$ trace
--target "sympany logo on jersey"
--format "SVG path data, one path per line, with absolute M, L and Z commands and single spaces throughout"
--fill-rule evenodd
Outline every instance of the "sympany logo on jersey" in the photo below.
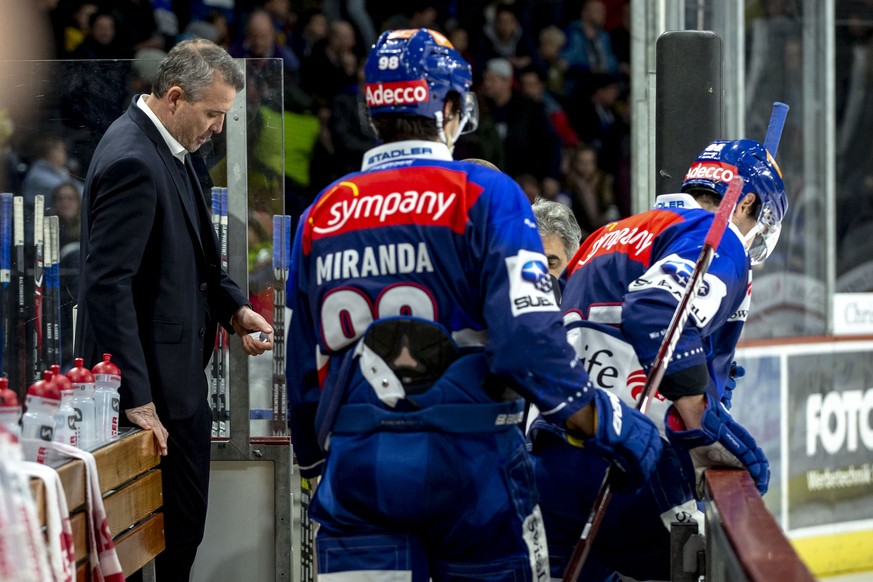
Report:
M 652 265 L 643 276 L 632 282 L 629 286 L 629 292 L 636 292 L 655 289 L 665 291 L 673 295 L 678 302 L 684 293 L 689 278 L 694 268 L 695 263 L 676 254 L 672 254 Z M 692 304 L 691 316 L 698 327 L 705 327 L 714 317 L 727 293 L 727 288 L 724 282 L 714 275 L 707 272 L 701 282 L 696 299 Z
M 357 230 L 391 226 L 416 225 L 448 228 L 457 233 L 463 232 L 467 222 L 467 212 L 483 191 L 477 184 L 467 182 L 465 173 L 434 167 L 411 167 L 358 175 L 351 179 L 338 182 L 321 194 L 309 211 L 304 232 L 304 252 L 309 253 L 312 241 Z
M 509 282 L 509 297 L 513 316 L 518 316 L 529 312 L 548 311 L 558 311 L 558 306 L 552 291 L 552 284 L 547 265 L 545 255 L 521 249 L 518 254 L 505 259 Z

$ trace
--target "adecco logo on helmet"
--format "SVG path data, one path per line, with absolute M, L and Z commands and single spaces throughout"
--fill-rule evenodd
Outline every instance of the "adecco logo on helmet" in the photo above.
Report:
M 402 105 L 425 102 L 429 101 L 429 89 L 426 81 L 422 80 L 366 84 L 366 99 L 368 107 L 379 107 L 389 105 Z
M 698 162 L 691 166 L 684 179 L 685 180 L 697 179 L 704 178 L 702 179 L 718 180 L 729 183 L 737 173 L 737 168 L 733 165 L 720 162 Z

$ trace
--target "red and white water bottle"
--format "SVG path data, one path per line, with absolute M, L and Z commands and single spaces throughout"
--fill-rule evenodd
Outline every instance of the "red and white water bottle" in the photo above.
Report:
M 92 368 L 95 384 L 94 398 L 97 418 L 97 441 L 102 442 L 114 438 L 118 433 L 119 407 L 119 398 L 118 391 L 121 381 L 121 373 L 119 369 L 111 360 L 111 354 L 103 353 L 103 360 Z
M 59 365 L 53 365 L 51 369 L 52 373 L 51 381 L 57 386 L 62 399 L 54 416 L 54 424 L 53 441 L 75 446 L 79 445 L 77 426 L 78 416 L 72 402 L 74 394 L 72 384 L 69 380 L 61 371 Z
M 29 387 L 25 401 L 25 412 L 22 417 L 22 428 L 21 435 L 23 439 L 33 439 L 51 442 L 53 438 L 55 421 L 54 416 L 60 404 L 61 396 L 57 386 L 51 381 L 53 373 L 49 370 L 44 372 L 44 378 L 36 382 Z
M 17 437 L 21 436 L 21 428 L 20 424 L 22 412 L 21 405 L 16 392 L 8 388 L 8 378 L 4 377 L 0 377 L 0 426 Z
M 97 423 L 96 406 L 94 398 L 94 393 L 96 388 L 94 376 L 90 370 L 84 366 L 83 358 L 74 358 L 74 367 L 69 370 L 66 375 L 72 384 L 73 392 L 72 404 L 77 416 L 77 431 L 79 447 L 86 448 L 97 442 Z

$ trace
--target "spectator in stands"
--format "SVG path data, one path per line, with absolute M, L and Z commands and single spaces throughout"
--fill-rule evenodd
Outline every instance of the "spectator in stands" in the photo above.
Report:
M 357 82 L 357 71 L 359 60 L 354 51 L 356 40 L 354 28 L 348 21 L 338 20 L 329 23 L 328 36 L 314 46 L 310 55 L 303 63 L 302 74 L 303 89 L 309 93 L 319 103 L 328 104 L 333 96 L 342 92 Z
M 570 23 L 567 29 L 567 43 L 562 52 L 562 56 L 568 64 L 565 91 L 568 95 L 574 93 L 579 85 L 585 85 L 588 74 L 599 73 L 615 74 L 619 72 L 618 62 L 613 51 L 610 38 L 604 27 L 606 8 L 602 0 L 584 0 L 580 12 L 580 19 Z
M 299 22 L 300 26 L 300 32 L 293 34 L 290 45 L 295 52 L 302 63 L 309 59 L 316 44 L 327 37 L 328 31 L 328 21 L 324 13 L 319 9 L 310 9 L 304 13 Z
M 618 171 L 624 155 L 624 140 L 629 134 L 629 125 L 621 108 L 622 85 L 618 76 L 602 73 L 590 75 L 589 81 L 591 92 L 589 96 L 578 91 L 572 94 L 568 100 L 568 116 L 581 141 L 590 145 L 598 151 L 602 167 L 608 172 L 614 174 Z
M 514 178 L 532 205 L 539 195 L 540 195 L 541 187 L 540 181 L 534 176 L 528 173 L 524 173 L 516 176 Z
M 442 27 L 438 21 L 439 14 L 432 1 L 426 0 L 412 0 L 404 3 L 403 9 L 385 18 L 381 26 L 382 30 L 399 29 L 406 29 L 429 28 L 435 30 L 442 31 Z
M 356 36 L 361 41 L 360 54 L 364 53 L 377 39 L 377 30 L 367 9 L 365 0 L 322 0 L 321 5 L 329 21 L 348 20 L 355 30 Z
M 78 47 L 85 39 L 90 28 L 89 21 L 91 15 L 98 11 L 99 7 L 96 2 L 82 2 L 72 13 L 69 17 L 69 21 L 64 25 L 63 34 L 63 56 L 68 56 L 73 54 Z
M 167 48 L 166 37 L 159 28 L 155 16 L 155 6 L 161 2 L 137 0 L 114 0 L 109 3 L 105 3 L 116 19 L 116 39 L 122 46 L 124 51 L 131 56 L 140 49 L 151 48 L 163 50 Z M 172 34 L 173 38 L 178 32 L 178 22 L 169 24 L 170 28 L 167 32 Z M 171 29 L 175 26 L 175 30 Z
M 229 53 L 235 58 L 260 59 L 281 58 L 286 79 L 294 84 L 298 82 L 301 64 L 296 54 L 288 47 L 277 42 L 277 33 L 271 16 L 266 10 L 258 9 L 252 12 L 247 22 L 245 36 L 230 48 Z
M 132 94 L 144 93 L 146 94 L 151 92 L 151 86 L 158 68 L 160 61 L 165 57 L 167 53 L 159 49 L 141 49 L 135 54 L 131 69 L 131 78 L 130 85 Z
M 25 166 L 20 156 L 13 146 L 13 136 L 15 132 L 15 125 L 10 116 L 9 111 L 5 106 L 0 105 L 0 192 L 18 192 L 26 171 Z
M 297 14 L 293 9 L 290 0 L 262 0 L 261 6 L 270 16 L 275 29 L 275 42 L 281 46 L 290 46 L 289 42 L 293 31 L 297 23 Z
M 498 4 L 492 20 L 486 21 L 479 42 L 475 48 L 476 62 L 473 70 L 484 70 L 485 66 L 491 59 L 502 58 L 509 61 L 516 72 L 531 64 L 536 50 L 535 46 L 519 21 L 514 7 L 509 4 Z
M 519 82 L 522 93 L 534 102 L 541 103 L 544 107 L 553 131 L 559 138 L 564 147 L 575 147 L 579 141 L 579 137 L 570 124 L 566 113 L 563 107 L 555 97 L 546 89 L 544 75 L 537 67 L 529 66 L 520 73 Z
M 566 43 L 566 35 L 558 26 L 550 25 L 541 30 L 538 38 L 537 59 L 540 65 L 545 71 L 547 89 L 557 95 L 564 96 L 564 79 L 568 64 L 560 54 Z
M 81 192 L 79 186 L 72 182 L 63 182 L 54 188 L 47 198 L 52 200 L 52 205 L 46 204 L 45 214 L 59 216 L 59 239 L 60 249 L 70 244 L 78 245 L 80 240 L 80 226 Z
M 363 85 L 363 63 L 358 69 L 358 82 L 333 98 L 327 111 L 323 120 L 323 134 L 314 154 L 311 170 L 312 183 L 315 189 L 319 190 L 332 181 L 344 175 L 360 169 L 363 154 L 376 145 L 375 135 L 360 114 L 359 88 Z
M 116 32 L 116 17 L 110 12 L 103 10 L 99 10 L 91 14 L 88 20 L 88 28 L 85 38 L 76 48 L 70 56 L 75 59 L 124 59 L 131 58 L 133 54 L 129 47 L 124 46 L 118 39 Z
M 630 74 L 630 18 L 631 14 L 630 7 L 630 0 L 621 0 L 620 13 L 621 17 L 619 25 L 614 28 L 607 28 L 615 57 L 618 63 L 619 71 L 623 77 L 629 78 Z
M 541 181 L 547 178 L 559 178 L 560 142 L 552 130 L 543 104 L 534 102 L 513 88 L 513 69 L 509 60 L 497 58 L 488 62 L 483 77 L 480 100 L 480 130 L 484 133 L 490 133 L 494 147 L 485 147 L 476 155 L 468 155 L 463 157 L 476 157 L 490 160 L 503 170 L 515 175 L 530 173 Z
M 469 62 L 473 62 L 474 60 L 470 44 L 469 32 L 464 26 L 455 26 L 447 35 L 448 39 L 463 58 Z
M 70 175 L 68 153 L 66 143 L 59 136 L 47 135 L 37 139 L 37 157 L 31 164 L 24 178 L 21 189 L 21 193 L 29 213 L 33 213 L 34 200 L 36 195 L 43 195 L 45 199 L 45 207 L 51 207 L 54 203 L 52 198 L 54 189 L 63 183 L 74 181 L 80 192 L 83 185 L 81 181 L 74 178 Z
M 588 232 L 592 232 L 601 226 L 620 217 L 613 188 L 613 177 L 598 167 L 597 151 L 587 144 L 581 144 L 565 158 L 564 182 L 567 193 L 571 196 L 573 213 L 581 227 Z

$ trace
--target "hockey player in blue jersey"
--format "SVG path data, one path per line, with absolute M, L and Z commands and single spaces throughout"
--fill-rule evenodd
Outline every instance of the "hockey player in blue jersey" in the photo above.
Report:
M 547 421 L 560 426 L 591 451 L 619 465 L 624 487 L 636 488 L 651 471 L 662 447 L 655 424 L 607 392 L 593 387 L 566 338 L 530 205 L 520 188 L 507 175 L 478 164 L 452 161 L 451 148 L 461 131 L 476 126 L 477 113 L 470 66 L 441 34 L 425 29 L 387 31 L 381 35 L 365 63 L 365 94 L 372 123 L 384 144 L 365 153 L 362 169 L 327 186 L 302 215 L 294 243 L 289 281 L 288 384 L 292 441 L 303 478 L 321 477 L 311 505 L 311 517 L 320 524 L 316 540 L 319 574 L 329 580 L 541 580 L 548 576 L 548 560 L 530 459 L 520 427 L 524 398 L 536 403 Z
M 731 417 L 721 402 L 730 376 L 734 353 L 751 298 L 751 265 L 762 262 L 774 248 L 787 205 L 780 169 L 762 145 L 752 140 L 714 141 L 697 157 L 684 179 L 681 193 L 658 196 L 655 209 L 606 225 L 587 238 L 570 262 L 564 275 L 562 307 L 567 332 L 594 385 L 612 392 L 633 407 L 697 259 L 718 204 L 735 174 L 744 179 L 740 198 L 693 305 L 693 310 L 647 414 L 658 422 L 666 441 L 657 467 L 647 484 L 636 493 L 614 495 L 580 575 L 582 581 L 619 580 L 618 574 L 640 580 L 670 579 L 669 523 L 694 519 L 703 524 L 697 501 L 702 471 L 711 466 L 747 468 L 762 495 L 768 487 L 769 463 L 751 435 Z M 601 484 L 607 462 L 567 443 L 565 432 L 538 418 L 529 432 L 546 528 L 553 576 L 561 578 Z

